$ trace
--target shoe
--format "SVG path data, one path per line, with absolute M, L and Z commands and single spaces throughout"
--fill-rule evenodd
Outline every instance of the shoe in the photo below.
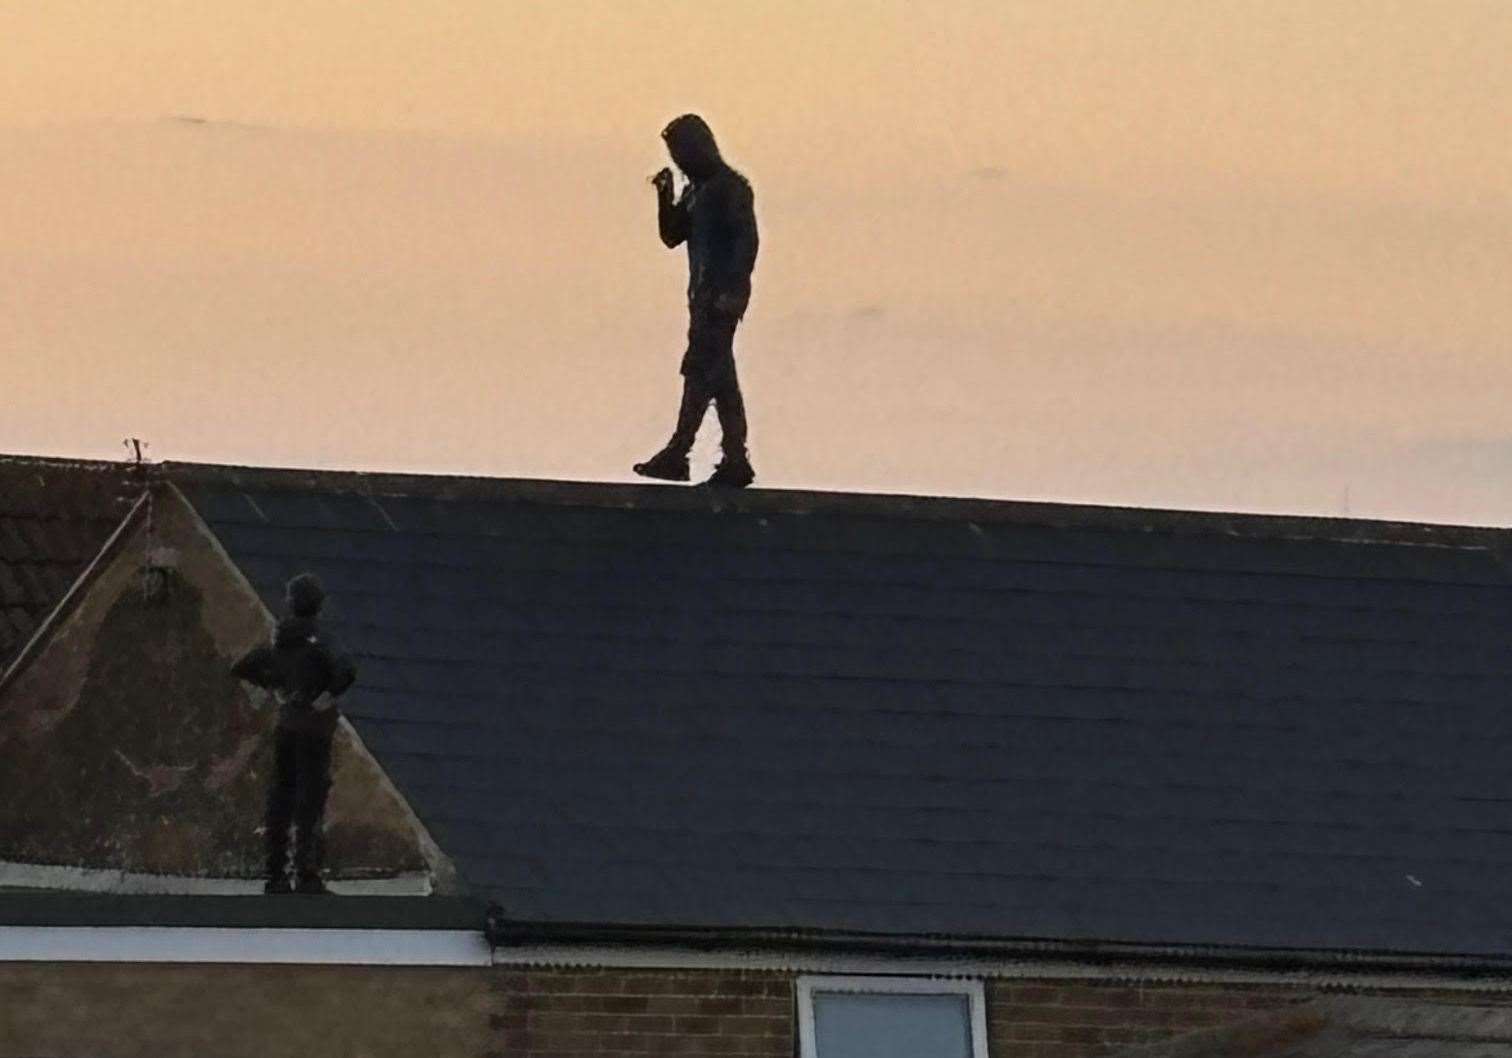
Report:
M 743 488 L 752 484 L 755 478 L 754 471 L 749 462 L 745 460 L 732 461 L 727 459 L 721 461 L 705 484 L 711 486 Z
M 287 877 L 280 876 L 266 880 L 263 890 L 264 895 L 279 895 L 292 893 L 293 890 Z
M 633 466 L 634 472 L 643 477 L 669 481 L 684 482 L 689 481 L 689 466 L 687 457 L 665 449 L 648 460 Z
M 325 885 L 319 875 L 301 875 L 294 889 L 295 893 L 306 895 L 329 895 L 330 891 Z

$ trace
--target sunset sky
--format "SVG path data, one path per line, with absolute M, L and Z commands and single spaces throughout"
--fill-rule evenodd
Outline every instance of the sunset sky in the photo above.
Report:
M 1512 3 L 1507 0 L 965 0 L 509 2 L 505 0 L 50 0 L 0 7 L 0 452 L 118 457 L 124 436 L 145 437 L 155 458 L 621 481 L 666 439 L 678 395 L 685 261 L 658 243 L 649 174 L 665 162 L 657 132 L 676 113 L 700 111 L 755 187 L 763 240 L 751 313 L 737 343 L 761 485 L 1512 523 Z

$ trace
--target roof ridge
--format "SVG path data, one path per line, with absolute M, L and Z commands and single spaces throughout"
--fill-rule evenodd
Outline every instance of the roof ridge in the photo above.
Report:
M 1445 547 L 1512 551 L 1512 528 L 1447 523 L 1114 505 L 1053 501 L 790 489 L 727 490 L 609 482 L 436 473 L 262 467 L 171 461 L 161 464 L 165 476 L 182 483 L 228 484 L 240 488 L 275 488 L 377 497 L 502 500 L 558 505 L 715 513 L 780 514 L 839 514 L 924 521 L 980 522 L 1056 528 Z
M 13 466 L 38 466 L 62 469 L 83 469 L 96 470 L 127 469 L 133 464 L 126 460 L 94 459 L 85 457 L 49 456 L 12 453 L 0 453 L 0 465 Z

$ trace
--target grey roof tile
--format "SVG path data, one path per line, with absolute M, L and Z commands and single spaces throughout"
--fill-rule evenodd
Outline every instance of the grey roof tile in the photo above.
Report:
M 34 630 L 55 609 L 129 511 L 128 502 L 137 491 L 124 464 L 0 455 L 0 606 L 9 608 L 10 620 L 0 620 L 0 674 L 13 661 Z
M 180 483 L 270 607 L 293 572 L 314 568 L 333 591 L 331 620 L 362 666 L 346 709 L 364 739 L 471 884 L 522 919 L 1101 939 L 1143 942 L 1512 954 L 1512 920 L 1499 885 L 1512 854 L 1512 720 L 1504 706 L 1510 593 L 1497 534 L 1432 529 L 1189 515 L 1088 514 L 1046 507 L 1027 520 L 984 507 L 968 521 L 922 516 L 918 501 L 885 501 L 748 494 L 735 504 L 678 492 L 530 483 L 518 485 L 198 468 Z

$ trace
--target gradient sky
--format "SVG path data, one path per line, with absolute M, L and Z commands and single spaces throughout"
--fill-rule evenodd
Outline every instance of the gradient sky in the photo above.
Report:
M 657 132 L 677 112 L 700 110 L 755 187 L 764 240 L 752 310 L 738 342 L 762 484 L 1512 524 L 1512 135 L 1512 4 L 1504 0 L 1144 0 L 758 2 L 275 0 L 51 0 L 0 9 L 0 451 L 116 457 L 124 436 L 146 437 L 156 458 L 618 480 L 664 441 L 677 400 L 684 259 L 659 247 L 647 175 L 663 164 Z

